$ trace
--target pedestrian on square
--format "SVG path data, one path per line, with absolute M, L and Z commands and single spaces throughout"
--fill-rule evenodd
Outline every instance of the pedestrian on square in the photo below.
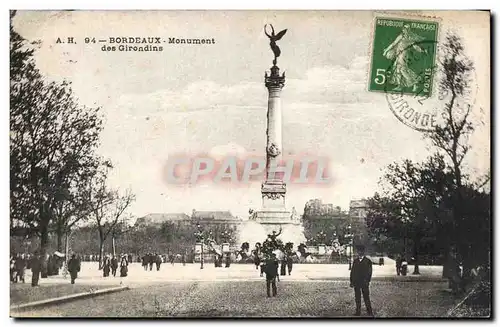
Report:
M 261 263 L 261 262 L 258 251 L 259 250 L 255 249 L 253 255 L 254 259 L 254 263 L 256 270 L 258 270 Z
M 286 276 L 286 261 L 284 253 L 281 250 L 279 253 L 280 257 L 280 261 L 279 259 L 280 265 L 280 276 Z
M 112 274 L 115 278 L 116 277 L 116 273 L 118 268 L 118 261 L 115 255 L 114 254 L 111 260 L 111 268 Z
M 38 286 L 40 276 L 42 268 L 42 264 L 40 256 L 37 252 L 33 257 L 30 264 L 32 272 L 32 282 L 31 280 L 32 287 L 34 287 Z
M 289 253 L 286 258 L 287 259 L 288 275 L 290 275 L 293 267 L 293 258 L 291 253 Z
M 401 272 L 402 263 L 403 259 L 402 261 L 402 256 L 400 255 L 399 254 L 395 261 L 396 266 L 396 270 L 397 276 L 400 276 Z
M 121 258 L 120 269 L 120 277 L 127 277 L 128 273 L 128 262 L 126 256 L 124 256 Z
M 408 271 L 408 263 L 404 257 L 403 256 L 401 263 L 401 274 L 402 276 L 406 276 Z
M 187 265 L 186 264 L 186 253 L 183 253 L 181 257 L 181 261 L 183 266 Z
M 278 261 L 276 257 L 276 254 L 272 253 L 271 255 L 266 261 L 264 268 L 266 276 L 266 285 L 267 297 L 271 297 L 271 287 L 272 289 L 272 295 L 273 297 L 277 295 L 277 291 L 276 280 L 278 277 Z
M 72 256 L 68 263 L 67 262 L 68 270 L 69 274 L 70 272 L 71 284 L 75 284 L 75 281 L 78 275 L 78 271 L 79 273 L 81 268 L 80 260 L 77 259 L 75 254 L 72 254 Z
M 24 253 L 18 256 L 15 263 L 15 268 L 17 272 L 17 279 L 22 282 L 25 283 L 25 277 L 26 261 Z
M 145 271 L 147 271 L 148 261 L 148 257 L 146 253 L 142 258 L 142 265 Z
M 350 286 L 354 288 L 355 295 L 356 309 L 355 315 L 360 317 L 361 313 L 361 293 L 362 293 L 366 308 L 369 315 L 373 316 L 369 292 L 369 284 L 371 280 L 372 274 L 372 263 L 370 259 L 365 256 L 365 250 L 364 246 L 359 246 L 357 249 L 358 256 L 353 262 L 350 275 Z
M 156 268 L 158 272 L 160 269 L 160 265 L 161 267 L 162 260 L 161 256 L 155 253 L 155 258 Z
M 153 254 L 151 253 L 149 253 L 148 256 L 149 271 L 152 271 L 154 262 L 155 262 L 155 258 Z
M 105 256 L 103 264 L 103 277 L 108 277 L 110 273 L 111 265 L 111 261 L 109 257 L 107 256 Z
M 16 259 L 15 255 L 11 255 L 10 260 L 10 278 L 11 282 L 16 283 L 17 281 L 16 261 Z

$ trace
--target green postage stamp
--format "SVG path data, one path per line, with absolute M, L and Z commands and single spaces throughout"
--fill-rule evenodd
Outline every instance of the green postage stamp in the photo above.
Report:
M 371 68 L 369 84 L 369 91 L 380 91 L 388 93 L 394 93 L 409 94 L 421 97 L 429 97 L 431 93 L 435 67 L 436 47 L 439 23 L 422 20 L 413 20 L 383 17 L 376 17 L 375 22 L 374 38 L 372 49 Z

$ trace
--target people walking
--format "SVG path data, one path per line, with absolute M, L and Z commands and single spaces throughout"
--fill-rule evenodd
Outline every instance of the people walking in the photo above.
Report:
M 280 261 L 280 275 L 282 276 L 286 276 L 286 265 L 287 265 L 284 257 L 282 257 L 282 259 Z
M 110 273 L 111 265 L 111 261 L 109 257 L 107 256 L 105 256 L 103 263 L 103 277 L 108 277 Z
M 291 275 L 291 273 L 293 266 L 293 259 L 291 254 L 288 254 L 286 258 L 287 265 L 288 271 L 288 275 Z
M 401 272 L 402 262 L 403 260 L 401 255 L 398 255 L 398 256 L 395 261 L 396 266 L 396 270 L 397 276 L 400 276 Z
M 369 290 L 369 284 L 371 280 L 372 274 L 372 261 L 364 255 L 365 248 L 361 246 L 357 248 L 358 257 L 353 261 L 350 277 L 350 286 L 354 288 L 355 296 L 356 310 L 355 315 L 357 316 L 361 315 L 361 295 L 362 293 L 367 312 L 371 316 L 373 316 L 373 311 L 371 305 Z
M 401 274 L 402 276 L 406 276 L 408 271 L 408 263 L 404 257 L 401 260 Z
M 142 265 L 145 271 L 147 271 L 148 263 L 148 256 L 146 253 L 143 257 L 142 255 Z
M 276 258 L 276 254 L 272 253 L 270 257 L 266 260 L 264 267 L 265 275 L 266 273 L 266 285 L 267 297 L 271 297 L 271 287 L 272 289 L 272 295 L 273 297 L 277 295 L 277 290 L 276 279 L 278 276 L 278 261 Z
M 70 272 L 71 284 L 75 284 L 75 281 L 78 275 L 78 272 L 80 272 L 81 266 L 80 260 L 78 258 L 77 259 L 75 254 L 72 254 L 72 256 L 68 263 L 67 262 L 68 270 L 69 274 Z
M 114 254 L 111 260 L 111 270 L 113 277 L 116 277 L 116 273 L 118 268 L 118 260 Z
M 32 287 L 38 286 L 40 276 L 42 268 L 42 264 L 40 256 L 37 252 L 32 259 L 30 264 L 32 272 L 32 279 L 31 283 Z
M 149 253 L 148 256 L 149 271 L 152 271 L 154 262 L 155 260 L 155 258 L 152 253 Z
M 161 262 L 162 264 L 162 259 L 160 255 L 155 253 L 155 257 L 154 255 L 156 266 L 156 270 L 158 271 L 160 270 Z
M 261 262 L 258 251 L 256 250 L 254 250 L 254 263 L 256 270 L 258 270 L 261 263 Z
M 128 262 L 126 257 L 124 255 L 121 259 L 120 266 L 120 277 L 127 277 L 128 273 Z

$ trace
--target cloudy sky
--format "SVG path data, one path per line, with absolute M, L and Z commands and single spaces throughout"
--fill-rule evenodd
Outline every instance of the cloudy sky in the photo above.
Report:
M 285 155 L 311 154 L 329 158 L 332 183 L 326 187 L 288 185 L 287 206 L 301 212 L 306 201 L 314 197 L 347 208 L 349 200 L 372 195 L 376 189 L 381 169 L 391 162 L 405 158 L 423 160 L 430 152 L 421 134 L 402 124 L 392 113 L 383 94 L 366 92 L 374 12 L 269 12 L 265 11 L 243 12 L 167 12 L 19 12 L 14 21 L 15 29 L 29 41 L 42 40 L 36 56 L 38 66 L 48 79 L 72 81 L 75 94 L 82 105 L 101 107 L 106 120 L 100 152 L 116 165 L 110 180 L 113 185 L 122 189 L 130 187 L 138 197 L 131 210 L 136 217 L 155 212 L 190 212 L 194 210 L 231 210 L 234 214 L 246 217 L 249 208 L 257 209 L 261 206 L 260 183 L 235 186 L 206 184 L 190 186 L 173 186 L 165 182 L 163 171 L 169 157 L 181 153 L 193 156 L 203 153 L 219 155 L 265 156 L 267 92 L 262 78 L 271 65 L 272 55 L 267 37 L 263 33 L 263 25 L 272 22 L 277 30 L 287 28 L 288 32 L 279 43 L 282 50 L 279 66 L 286 71 L 287 81 L 282 93 L 283 111 L 283 146 Z M 476 113 L 485 122 L 472 139 L 474 147 L 467 162 L 470 172 L 481 173 L 489 170 L 489 15 L 440 12 L 419 14 L 439 16 L 442 32 L 452 28 L 463 37 L 469 55 L 476 65 L 477 84 Z M 100 39 L 124 36 L 147 36 L 187 38 L 215 38 L 215 45 L 164 45 L 164 52 L 102 52 L 99 44 L 85 44 L 84 37 Z M 55 44 L 58 38 L 74 37 L 77 44 Z

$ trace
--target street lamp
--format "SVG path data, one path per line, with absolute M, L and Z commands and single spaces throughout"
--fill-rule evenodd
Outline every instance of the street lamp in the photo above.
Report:
M 347 229 L 347 231 L 345 237 L 347 239 L 348 243 L 349 250 L 348 263 L 348 269 L 351 270 L 352 268 L 352 263 L 353 245 L 353 235 L 351 232 L 351 224 L 348 224 Z
M 201 244 L 200 263 L 200 269 L 203 269 L 204 267 L 204 237 L 204 231 L 201 225 L 199 223 L 197 226 L 198 231 L 196 233 L 195 231 L 195 236 L 197 239 Z
M 319 243 L 319 244 L 323 244 L 325 243 L 326 235 L 324 231 L 320 231 L 317 235 L 317 239 Z

